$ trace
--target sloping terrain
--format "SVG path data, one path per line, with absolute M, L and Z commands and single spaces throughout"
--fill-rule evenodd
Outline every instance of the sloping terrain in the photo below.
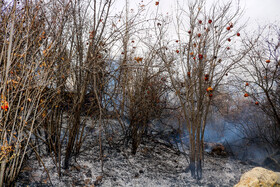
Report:
M 149 187 L 194 186 L 232 186 L 239 181 L 241 174 L 254 167 L 228 157 L 214 157 L 206 154 L 204 162 L 203 179 L 197 181 L 191 177 L 190 172 L 186 172 L 188 164 L 187 155 L 179 151 L 161 139 L 144 138 L 136 155 L 131 155 L 130 148 L 120 143 L 113 144 L 112 142 L 117 142 L 118 138 L 110 139 L 110 141 L 104 140 L 103 144 L 104 156 L 104 173 L 101 178 L 101 164 L 99 158 L 99 146 L 97 140 L 96 134 L 92 133 L 87 139 L 81 153 L 77 158 L 72 160 L 72 164 L 69 170 L 62 170 L 62 175 L 59 180 L 57 170 L 51 157 L 46 155 L 42 158 L 46 168 L 48 169 L 51 180 L 48 180 L 47 175 L 42 164 L 40 166 L 35 158 L 29 160 L 23 169 L 23 171 L 17 181 L 16 186 L 91 186 L 91 185 L 108 187 L 111 186 L 130 186 Z

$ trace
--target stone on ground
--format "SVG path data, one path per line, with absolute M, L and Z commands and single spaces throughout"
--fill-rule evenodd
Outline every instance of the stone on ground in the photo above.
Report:
M 274 172 L 270 170 L 268 170 L 264 168 L 258 167 L 256 167 L 251 170 L 247 172 L 242 175 L 240 180 L 239 183 L 234 186 L 235 187 L 280 187 L 280 173 L 278 172 Z

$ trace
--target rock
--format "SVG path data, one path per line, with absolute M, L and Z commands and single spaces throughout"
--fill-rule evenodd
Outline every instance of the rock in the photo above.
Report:
M 278 151 L 274 153 L 265 158 L 262 164 L 262 166 L 267 167 L 272 170 L 279 172 L 280 172 L 280 151 Z
M 277 182 L 275 183 L 280 184 L 280 172 L 276 172 L 277 178 Z
M 277 173 L 267 169 L 259 167 L 256 167 L 251 170 L 247 172 L 242 175 L 240 180 L 239 183 L 234 186 L 235 187 L 280 187 L 280 175 Z
M 206 143 L 204 144 L 205 148 L 205 151 L 212 155 L 223 156 L 228 156 L 228 154 L 224 146 L 220 143 Z

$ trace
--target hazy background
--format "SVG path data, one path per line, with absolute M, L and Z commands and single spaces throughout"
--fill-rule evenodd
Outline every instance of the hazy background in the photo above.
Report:
M 244 12 L 243 21 L 245 22 L 249 19 L 247 23 L 249 29 L 256 28 L 260 25 L 271 23 L 279 23 L 280 17 L 279 6 L 280 8 L 280 0 L 240 0 L 240 4 L 241 8 L 244 8 Z M 146 8 L 150 11 L 156 11 L 155 1 L 159 1 L 159 12 L 163 14 L 169 13 L 169 15 L 173 14 L 176 10 L 176 2 L 179 2 L 181 6 L 186 6 L 186 9 L 188 3 L 194 0 L 152 0 L 154 1 L 146 0 L 128 0 L 130 8 L 135 9 L 141 4 L 147 5 Z M 124 9 L 126 0 L 116 0 L 115 8 L 118 10 Z M 206 0 L 206 7 L 218 1 L 215 0 Z M 239 0 L 233 0 L 233 4 L 237 4 Z M 226 0 L 220 1 L 221 3 L 225 3 L 230 2 Z

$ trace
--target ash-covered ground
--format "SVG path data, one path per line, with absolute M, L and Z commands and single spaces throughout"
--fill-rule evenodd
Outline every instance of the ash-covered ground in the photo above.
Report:
M 70 168 L 67 170 L 62 169 L 62 176 L 59 178 L 53 159 L 50 155 L 45 154 L 41 158 L 44 164 L 44 166 L 37 161 L 34 155 L 30 157 L 24 166 L 21 173 L 16 182 L 16 186 L 94 186 L 114 187 L 118 186 L 145 187 L 169 187 L 202 186 L 232 186 L 237 183 L 243 173 L 255 167 L 237 160 L 227 157 L 212 156 L 206 153 L 204 159 L 203 174 L 203 178 L 198 181 L 192 178 L 190 172 L 187 172 L 188 164 L 188 152 L 184 153 L 171 144 L 170 142 L 158 137 L 144 137 L 136 155 L 131 154 L 130 146 L 121 143 L 122 137 L 114 132 L 108 137 L 103 139 L 104 171 L 102 175 L 101 168 L 101 163 L 99 157 L 98 127 L 89 129 L 90 133 L 82 147 L 81 152 L 77 157 L 72 159 Z M 44 168 L 48 169 L 48 175 Z M 50 181 L 48 178 L 49 173 Z

